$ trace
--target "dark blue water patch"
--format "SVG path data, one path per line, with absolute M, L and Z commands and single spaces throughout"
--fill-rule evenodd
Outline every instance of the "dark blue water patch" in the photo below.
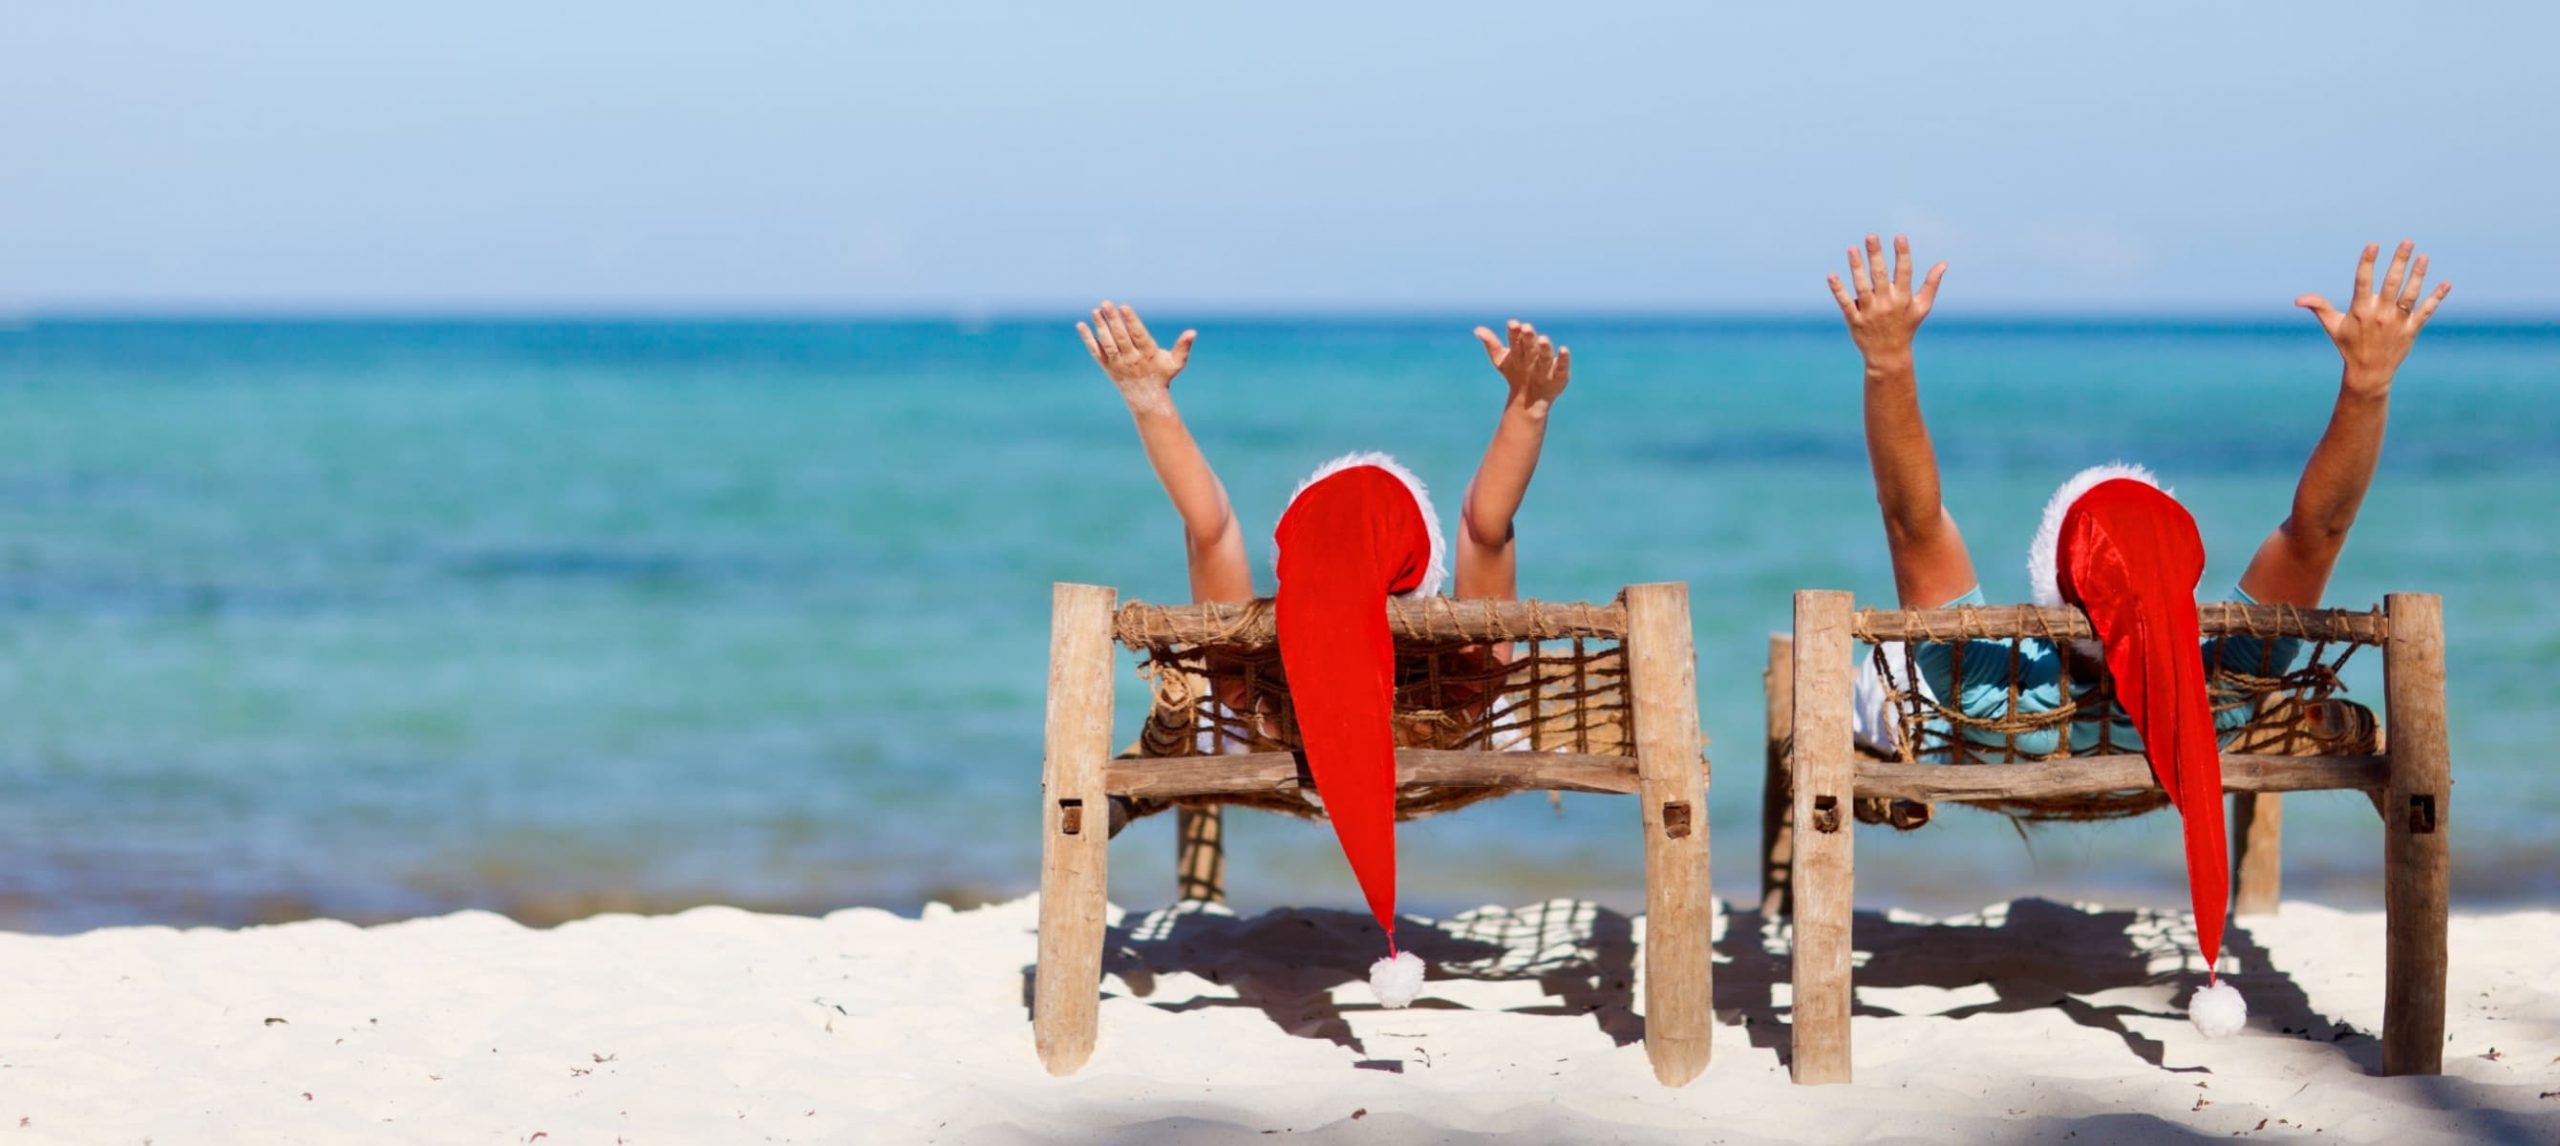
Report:
M 674 554 L 573 548 L 538 548 L 489 552 L 456 559 L 447 566 L 453 575 L 473 579 L 513 579 L 590 581 L 634 581 L 667 582 L 696 576 L 696 563 Z
M 1772 463 L 1821 463 L 1864 466 L 1867 460 L 1863 438 L 1847 435 L 1780 431 L 1743 433 L 1719 432 L 1688 439 L 1655 441 L 1637 446 L 1632 452 L 1639 458 L 1677 466 L 1707 468 L 1746 467 Z
M 131 473 L 120 474 L 82 470 L 68 470 L 59 472 L 23 472 L 0 474 L 0 505 L 27 508 L 103 501 L 121 497 L 167 495 L 175 489 L 171 484 Z
M 200 619 L 307 616 L 342 609 L 351 601 L 347 593 L 305 588 L 248 587 L 211 581 L 158 581 L 135 579 L 63 577 L 21 573 L 0 573 L 0 613 L 24 617 L 68 617 L 154 620 L 174 618 Z
M 380 555 L 389 564 L 420 562 L 443 576 L 470 582 L 653 587 L 855 583 L 894 564 L 870 545 L 841 546 L 818 552 L 760 552 L 730 548 L 694 549 L 573 544 L 496 546 L 459 552 L 421 553 L 425 546 L 388 546 Z
M 0 616 L 134 620 L 282 618 L 351 613 L 402 600 L 440 601 L 433 586 L 395 578 L 329 585 L 245 585 L 218 580 L 99 577 L 0 571 Z M 862 584 L 864 575 L 882 567 L 858 554 L 836 553 L 833 560 L 797 562 L 603 549 L 539 548 L 493 551 L 449 559 L 433 567 L 442 575 L 466 582 L 493 585 L 543 585 L 671 591 L 765 584 Z M 939 564 L 961 567 L 969 559 L 955 554 Z

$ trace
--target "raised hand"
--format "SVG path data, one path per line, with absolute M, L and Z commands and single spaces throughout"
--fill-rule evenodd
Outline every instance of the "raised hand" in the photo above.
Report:
M 1507 409 L 1517 410 L 1532 420 L 1544 420 L 1554 399 L 1569 386 L 1571 363 L 1569 348 L 1554 345 L 1550 339 L 1537 333 L 1531 324 L 1513 320 L 1506 323 L 1506 337 L 1498 338 L 1490 329 L 1480 326 L 1473 331 L 1484 347 L 1493 366 L 1506 379 L 1510 392 Z
M 1133 412 L 1144 413 L 1170 408 L 1170 383 L 1186 366 L 1197 331 L 1185 329 L 1170 348 L 1157 345 L 1133 308 L 1105 300 L 1090 313 L 1090 323 L 1080 321 L 1076 326 L 1090 353 L 1123 396 Z
M 2294 303 L 2312 312 L 2336 345 L 2346 365 L 2344 383 L 2351 392 L 2387 395 L 2393 375 L 2428 320 L 2450 291 L 2450 283 L 2439 283 L 2431 295 L 2423 290 L 2429 262 L 2425 254 L 2415 254 L 2413 241 L 2400 242 L 2378 290 L 2373 281 L 2379 245 L 2368 243 L 2360 258 L 2349 305 L 2343 312 L 2317 293 L 2300 296 Z
M 1828 277 L 1828 285 L 1842 310 L 1854 342 L 1871 366 L 1891 366 L 1907 363 L 1914 334 L 1931 309 L 1947 264 L 1941 262 L 1932 267 L 1916 293 L 1912 287 L 1913 266 L 1907 236 L 1895 236 L 1893 262 L 1889 272 L 1878 235 L 1868 234 L 1865 240 L 1865 260 L 1854 246 L 1847 251 L 1850 283 L 1846 288 L 1838 275 Z

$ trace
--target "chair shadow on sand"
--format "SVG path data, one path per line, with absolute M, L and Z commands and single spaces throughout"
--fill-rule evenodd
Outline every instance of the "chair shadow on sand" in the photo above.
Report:
M 1854 1016 L 1953 1019 L 2055 1008 L 2075 1023 L 2114 1035 L 2137 1060 L 2158 1070 L 2203 1073 L 2204 1067 L 2166 1067 L 2164 1043 L 2126 1026 L 2128 1016 L 2184 1022 L 2186 1006 L 2202 979 L 2195 966 L 2193 924 L 2184 912 L 2082 909 L 2044 899 L 2023 898 L 1974 916 L 1936 922 L 1893 918 L 1881 912 L 1857 911 L 1852 926 L 1852 947 L 1863 958 L 1852 975 Z M 2321 1012 L 2238 919 L 2225 930 L 2224 949 L 2239 969 L 2223 976 L 2248 998 L 2251 1028 L 2333 1043 L 2370 1074 L 2381 1070 L 2381 1043 L 2372 1033 L 2350 1027 Z M 1792 969 L 1783 940 L 1767 939 L 1759 910 L 1737 910 L 1718 953 L 1716 992 L 1720 1020 L 1744 1024 L 1753 1047 L 1773 1051 L 1784 1065 L 1790 1044 L 1773 987 L 1790 981 Z M 1978 985 L 1988 987 L 1995 998 L 1911 1015 L 1873 1003 L 1869 992 L 1911 986 L 1955 990 Z M 2168 1010 L 2090 1000 L 2091 995 L 2175 983 Z
M 1189 993 L 1150 1004 L 1175 1012 L 1217 1007 L 1260 1009 L 1280 1030 L 1297 1037 L 1320 1039 L 1366 1054 L 1344 1012 L 1380 1009 L 1374 1002 L 1337 1003 L 1334 988 L 1367 982 L 1369 966 L 1387 951 L 1383 932 L 1368 914 L 1337 910 L 1286 908 L 1241 918 L 1219 905 L 1186 902 L 1142 915 L 1132 913 L 1106 934 L 1102 971 L 1138 999 L 1153 1000 L 1166 976 L 1186 973 L 1233 992 L 1233 996 Z M 1504 1009 L 1523 1014 L 1586 1015 L 1619 1046 L 1641 1041 L 1644 1021 L 1634 1010 L 1636 938 L 1630 917 L 1588 902 L 1561 899 L 1519 908 L 1482 908 L 1438 921 L 1407 917 L 1399 922 L 1397 942 L 1429 965 L 1429 981 L 1413 1008 L 1463 1009 L 1433 994 L 1432 984 L 1455 980 L 1536 983 L 1548 1001 Z M 1370 1059 L 1356 1066 L 1401 1072 L 1398 1060 Z M 1024 982 L 1027 1005 L 1034 968 L 1025 967 Z M 1352 996 L 1366 999 L 1365 985 Z
M 2086 910 L 2029 897 L 1972 917 L 1930 923 L 1860 910 L 1853 925 L 1859 1017 L 1952 1020 L 2054 1007 L 2075 1023 L 2109 1033 L 2137 1060 L 2158 1070 L 2202 1073 L 2203 1067 L 2166 1067 L 2164 1044 L 2126 1025 L 2129 1016 L 2180 1022 L 2195 986 L 2192 925 L 2183 912 Z M 1257 1009 L 1287 1035 L 1323 1040 L 1366 1054 L 1345 1013 L 1378 1008 L 1370 1002 L 1337 1003 L 1335 988 L 1362 982 L 1385 949 L 1383 933 L 1366 913 L 1289 907 L 1243 918 L 1218 905 L 1188 902 L 1128 917 L 1107 932 L 1103 961 L 1105 998 L 1121 992 L 1171 1012 L 1236 1006 Z M 1404 919 L 1397 939 L 1431 967 L 1418 1008 L 1460 1008 L 1435 994 L 1431 985 L 1453 980 L 1536 983 L 1546 1001 L 1503 1009 L 1520 1014 L 1586 1016 L 1618 1046 L 1641 1042 L 1645 1021 L 1636 1011 L 1636 924 L 1628 915 L 1584 901 L 1561 899 L 1519 908 L 1483 908 L 1442 920 Z M 1784 938 L 1767 937 L 1759 910 L 1734 909 L 1716 946 L 1715 1009 L 1726 1040 L 1738 1024 L 1750 1045 L 1786 1063 L 1791 1043 L 1775 988 L 1792 974 Z M 2237 919 L 2225 932 L 2225 950 L 2239 965 L 2227 978 L 2249 999 L 2252 1027 L 2334 1044 L 2369 1074 L 2381 1071 L 2380 1040 L 2323 1014 Z M 1863 993 L 1911 986 L 1956 990 L 1986 986 L 1994 999 L 1912 1014 L 1869 1002 Z M 2175 983 L 2168 1009 L 2092 1001 L 2091 995 Z M 1169 975 L 1193 975 L 1233 994 L 1189 992 L 1156 1000 Z M 1398 1060 L 1365 1059 L 1358 1067 L 1401 1072 Z M 1034 968 L 1025 966 L 1022 989 L 1028 1007 Z

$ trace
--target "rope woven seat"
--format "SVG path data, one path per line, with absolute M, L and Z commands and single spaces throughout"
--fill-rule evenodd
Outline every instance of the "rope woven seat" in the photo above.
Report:
M 1763 836 L 1763 911 L 1794 920 L 1793 1078 L 1803 1083 L 1848 1081 L 1854 824 L 1864 822 L 1911 830 L 1928 822 L 1933 802 L 1958 802 L 2023 820 L 2102 820 L 2142 814 L 2169 804 L 2140 749 L 2116 736 L 2120 714 L 2101 658 L 2071 651 L 2097 635 L 2077 608 L 1967 606 L 1934 610 L 1858 610 L 1848 592 L 1804 591 L 1796 595 L 1794 632 L 1771 638 Z M 2433 594 L 2390 594 L 2379 609 L 2346 610 L 2226 602 L 2198 605 L 2200 635 L 2302 641 L 2297 667 L 2263 675 L 2227 661 L 2231 641 L 2211 641 L 2207 691 L 2220 729 L 2223 787 L 2232 800 L 2236 914 L 2272 913 L 2279 899 L 2280 792 L 2353 789 L 2369 796 L 2383 824 L 2386 921 L 2384 1072 L 2441 1073 L 2449 848 L 2445 829 L 2451 782 L 2445 707 L 2441 603 Z M 1958 661 L 1953 678 L 1981 682 L 1961 667 L 1969 645 L 1980 656 L 1983 641 L 2005 650 L 2009 695 L 1996 714 L 1975 716 L 1928 694 L 1911 647 L 1946 643 Z M 1856 743 L 1852 731 L 1859 641 L 1883 688 L 1883 714 L 1895 735 L 1891 752 Z M 2049 711 L 2020 711 L 2025 647 L 2047 641 L 2060 667 L 2059 702 Z M 2340 670 L 2365 647 L 2384 661 L 2383 714 L 2344 698 Z
M 1996 625 L 1983 607 L 1967 606 L 1941 611 L 1862 611 L 1852 616 L 1851 637 L 1868 645 L 1897 733 L 1892 756 L 1861 743 L 1861 753 L 1871 758 L 1957 766 L 2008 765 L 2139 751 L 2115 742 L 2120 715 L 2113 684 L 2102 658 L 2063 655 L 2057 707 L 2020 711 L 2017 702 L 2026 645 L 2037 640 L 2061 649 L 2077 638 L 2056 630 L 2055 621 L 2080 629 L 2087 623 L 2076 610 L 2003 611 Z M 2301 666 L 2275 675 L 2256 675 L 2228 663 L 2228 645 L 2216 641 L 2208 670 L 2208 695 L 2218 723 L 2237 726 L 2224 737 L 2226 751 L 2237 754 L 2306 757 L 2371 755 L 2378 725 L 2369 709 L 2334 696 L 2343 689 L 2340 672 L 2356 652 L 2388 636 L 2384 613 L 2225 604 L 2205 607 L 2214 614 L 2207 635 L 2245 635 L 2263 642 L 2287 637 L 2310 642 Z M 1996 645 L 2006 649 L 2009 703 L 2000 715 L 1973 716 L 1912 686 L 1921 676 L 1911 649 L 1922 643 L 1948 643 L 1960 678 L 1968 642 Z M 2165 792 L 2148 778 L 2138 786 L 2052 799 L 1978 799 L 1963 803 L 2029 821 L 2113 820 L 2157 811 L 2170 803 Z M 1929 820 L 1925 804 L 1869 796 L 1856 805 L 1859 820 L 1914 830 Z M 2095 747 L 2075 749 L 2077 728 L 2088 728 Z M 2038 753 L 2020 741 L 2040 736 L 2055 747 Z M 2075 671 L 2094 676 L 2086 692 L 2075 687 Z M 1881 638 L 1878 625 L 1904 636 Z
M 1399 603 L 1394 734 L 1398 747 L 1450 752 L 1549 752 L 1633 759 L 1624 649 L 1614 635 L 1625 630 L 1624 607 L 1519 602 L 1513 610 L 1459 609 L 1461 602 L 1438 598 Z M 1115 637 L 1140 657 L 1139 673 L 1152 685 L 1152 705 L 1138 742 L 1124 757 L 1209 757 L 1301 751 L 1286 675 L 1276 645 L 1250 638 L 1269 629 L 1269 601 L 1234 606 L 1122 606 L 1115 619 Z M 1177 806 L 1197 808 L 1236 804 L 1308 819 L 1322 818 L 1322 804 L 1304 784 L 1280 789 L 1132 800 L 1127 811 L 1134 818 Z M 1516 791 L 1488 772 L 1489 783 L 1410 782 L 1398 785 L 1397 818 L 1409 821 Z M 1196 898 L 1215 898 L 1216 889 L 1200 888 Z
M 1607 603 L 1392 598 L 1386 605 L 1395 654 L 1396 817 L 1410 820 L 1523 790 L 1637 795 L 1647 871 L 1646 1048 L 1658 1078 L 1672 1086 L 1692 1080 L 1708 1062 L 1712 1017 L 1706 760 L 1698 727 L 1695 660 L 1684 584 L 1631 585 Z M 1122 606 L 1108 587 L 1059 584 L 1054 604 L 1046 760 L 1041 917 L 1033 1010 L 1035 1038 L 1048 1069 L 1064 1074 L 1082 1065 L 1094 1045 L 1108 841 L 1128 820 L 1176 809 L 1178 895 L 1187 901 L 1224 899 L 1223 805 L 1232 804 L 1314 820 L 1325 815 L 1303 756 L 1271 601 Z M 1109 751 L 1115 644 L 1134 653 L 1151 697 L 1137 738 L 1116 755 Z

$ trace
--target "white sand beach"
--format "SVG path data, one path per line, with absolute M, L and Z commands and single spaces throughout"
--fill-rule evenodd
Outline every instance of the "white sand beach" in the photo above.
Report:
M 1700 1080 L 1678 1091 L 1656 1085 L 1638 1044 L 1642 921 L 1571 900 L 1399 928 L 1435 976 L 1412 1010 L 1377 1010 L 1358 977 L 1376 942 L 1361 916 L 1333 911 L 1124 915 L 1110 936 L 1099 1049 L 1080 1074 L 1052 1079 L 1034 1057 L 1025 1002 L 1037 904 L 1028 899 L 968 912 L 931 907 L 918 919 L 858 908 L 815 919 L 706 908 L 667 917 L 604 916 L 539 931 L 481 912 L 361 928 L 326 920 L 244 930 L 112 929 L 65 937 L 0 936 L 12 990 L 0 1033 L 0 1143 L 611 1142 L 1456 1142 L 1484 1140 L 1730 1143 L 1862 1140 L 2144 1142 L 2193 1138 L 2405 1143 L 2560 1140 L 2560 912 L 2456 915 L 2445 1077 L 2378 1078 L 2382 919 L 2293 902 L 2274 917 L 2237 920 L 2227 944 L 2254 1015 L 2241 1036 L 2208 1042 L 2185 1021 L 2182 917 L 2019 901 L 1956 920 L 1862 913 L 1854 1086 L 1799 1089 L 1785 1073 L 1785 964 L 1745 911 L 1719 941 L 1715 1060 Z

